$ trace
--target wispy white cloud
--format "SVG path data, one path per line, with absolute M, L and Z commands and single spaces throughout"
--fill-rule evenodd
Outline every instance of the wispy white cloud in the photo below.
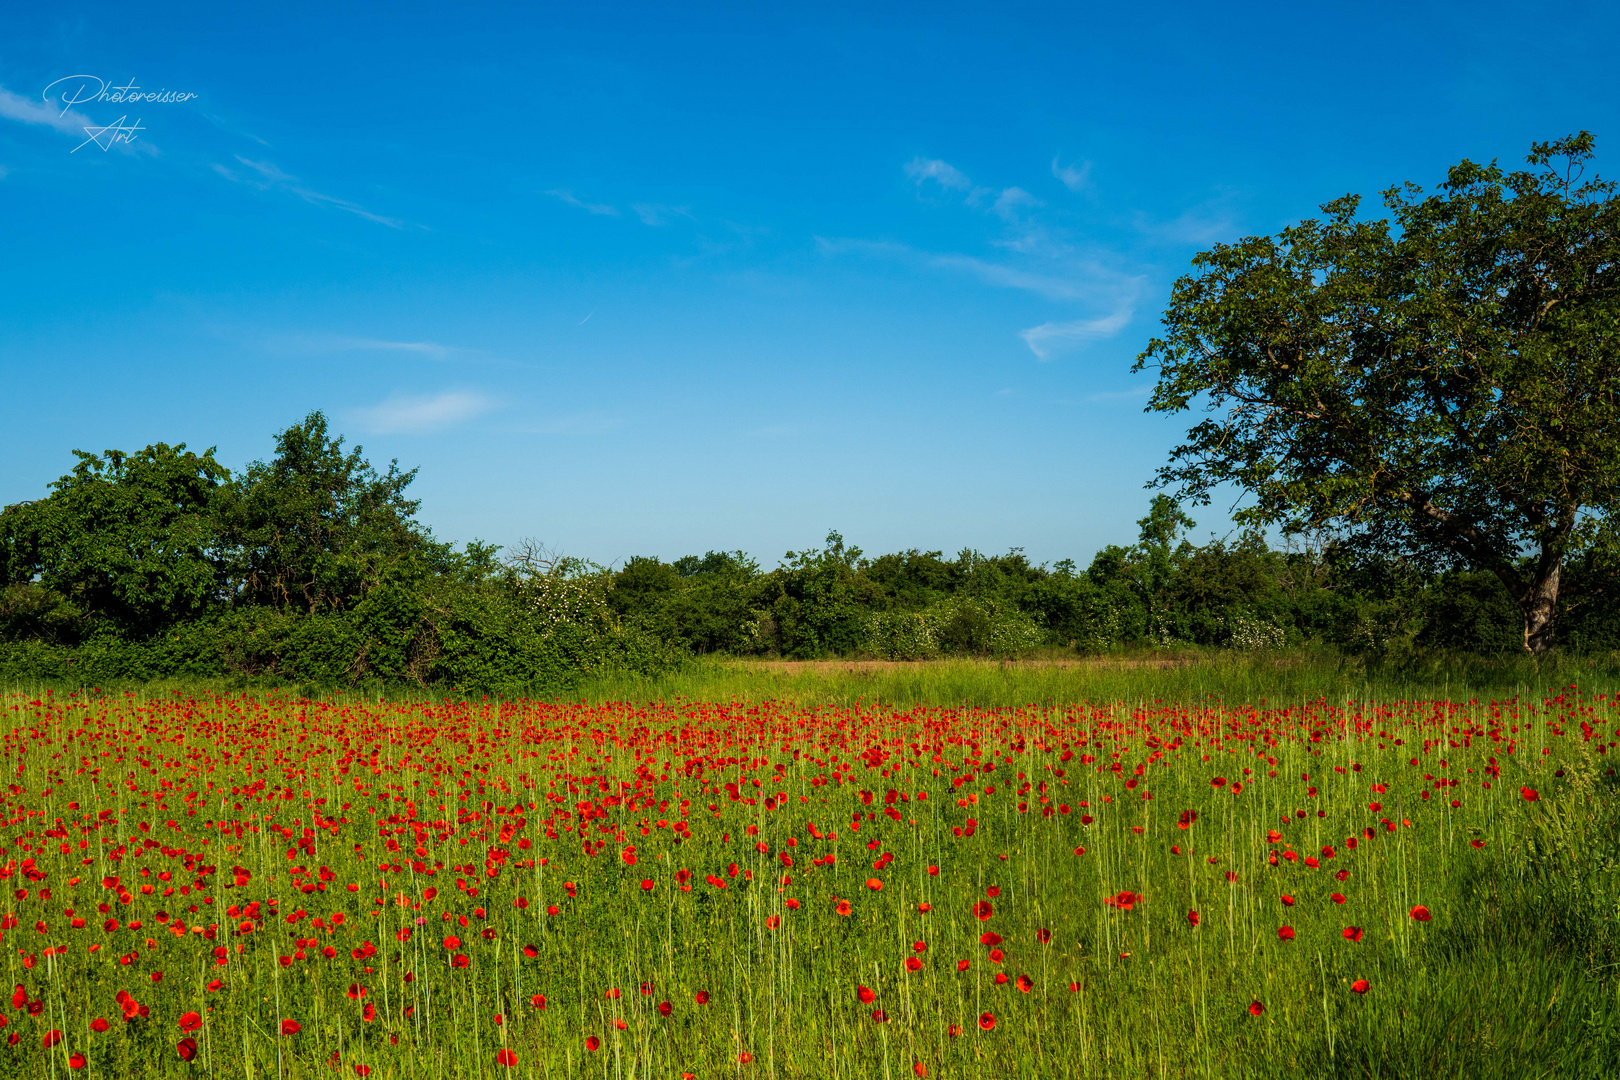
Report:
M 1189 208 L 1175 218 L 1167 221 L 1156 220 L 1145 214 L 1138 214 L 1134 222 L 1138 231 L 1151 238 L 1176 244 L 1207 245 L 1220 240 L 1232 238 L 1237 229 L 1236 216 L 1229 205 L 1227 196 L 1222 196 Z
M 612 205 L 591 203 L 585 202 L 574 195 L 571 191 L 558 189 L 546 190 L 544 194 L 557 198 L 567 204 L 586 211 L 595 215 L 620 217 L 620 211 Z
M 922 267 L 967 273 L 995 286 L 1031 292 L 1048 299 L 1067 302 L 1094 302 L 1102 298 L 1135 293 L 1142 285 L 1139 278 L 1112 271 L 1093 261 L 1073 260 L 1049 260 L 1055 272 L 1043 272 L 991 261 L 964 254 L 930 252 L 894 242 L 817 238 L 818 246 L 825 255 L 854 253 L 909 262 Z
M 905 166 L 905 172 L 920 186 L 926 181 L 933 181 L 944 189 L 970 192 L 974 190 L 973 184 L 963 172 L 946 162 L 936 159 L 926 159 L 919 156 L 915 158 Z
M 353 417 L 372 433 L 425 433 L 445 429 L 475 418 L 492 410 L 496 406 L 493 399 L 481 393 L 466 391 L 448 391 L 435 395 L 392 395 L 377 405 L 353 410 Z
M 1040 200 L 1019 187 L 1009 187 L 1000 192 L 991 209 L 1001 219 L 1010 223 L 1018 223 L 1026 210 L 1031 210 L 1046 205 Z
M 442 359 L 459 350 L 453 347 L 431 342 L 409 342 L 354 338 L 356 339 L 340 339 L 342 347 L 366 350 L 393 351 L 406 352 L 428 356 L 437 359 Z
M 60 110 L 43 101 L 35 101 L 0 87 L 0 118 L 36 125 L 49 127 L 62 133 L 84 138 L 86 126 L 95 126 L 93 121 L 81 113 L 70 110 Z
M 1089 175 L 1092 167 L 1089 161 L 1083 162 L 1077 169 L 1074 165 L 1061 166 L 1059 157 L 1054 157 L 1051 164 L 1052 175 L 1060 181 L 1070 192 L 1079 193 L 1089 184 Z
M 936 268 L 962 271 L 973 274 L 992 285 L 1032 292 L 1052 300 L 1069 301 L 1081 301 L 1094 297 L 1097 290 L 1095 282 L 1079 277 L 1069 277 L 1026 270 L 965 255 L 963 254 L 930 254 L 925 257 L 926 264 Z
M 391 228 L 400 229 L 405 227 L 405 222 L 373 213 L 361 205 L 316 191 L 303 185 L 299 179 L 285 172 L 273 163 L 266 161 L 255 161 L 239 155 L 234 155 L 236 161 L 246 168 L 247 172 L 232 169 L 219 163 L 213 163 L 210 168 L 225 179 L 261 190 L 275 190 L 284 191 L 313 205 L 335 208 Z
M 1020 332 L 1020 336 L 1039 359 L 1045 360 L 1062 348 L 1111 337 L 1120 332 L 1130 321 L 1134 312 L 1134 305 L 1126 301 L 1108 315 L 1097 318 L 1045 323 Z
M 670 224 L 674 219 L 683 217 L 688 219 L 692 217 L 687 207 L 648 203 L 636 203 L 632 208 L 644 225 L 660 227 Z
M 128 117 L 121 117 L 111 125 L 98 125 L 86 115 L 69 109 L 59 109 L 44 101 L 35 101 L 0 87 L 0 118 L 38 126 L 43 126 L 78 139 L 81 147 L 93 145 L 105 151 L 115 146 L 120 152 L 156 155 L 158 150 L 150 141 L 141 139 L 138 134 L 146 129 L 137 121 L 127 129 L 123 126 Z

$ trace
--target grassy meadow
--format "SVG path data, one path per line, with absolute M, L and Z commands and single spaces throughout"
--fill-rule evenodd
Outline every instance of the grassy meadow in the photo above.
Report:
M 823 666 L 705 665 L 648 684 L 599 677 L 565 701 L 453 699 L 191 686 L 120 688 L 13 687 L 6 695 L 3 941 L 12 995 L 0 1003 L 0 1075 L 295 1077 L 871 1077 L 1132 1076 L 1601 1077 L 1620 1073 L 1620 813 L 1614 767 L 1620 708 L 1600 669 L 1456 668 L 1383 678 L 1310 660 L 1181 657 L 1170 664 Z

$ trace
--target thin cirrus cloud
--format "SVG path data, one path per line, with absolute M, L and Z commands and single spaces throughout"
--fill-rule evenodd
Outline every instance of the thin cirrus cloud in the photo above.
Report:
M 992 214 L 1006 226 L 1000 236 L 988 238 L 990 244 L 1010 253 L 1015 263 L 990 261 L 966 254 L 916 252 L 904 245 L 843 242 L 844 249 L 860 248 L 870 253 L 912 259 L 928 267 L 971 273 L 989 284 L 1032 292 L 1050 300 L 1105 312 L 1075 319 L 1053 319 L 1018 333 L 1037 359 L 1045 361 L 1060 351 L 1114 336 L 1130 323 L 1143 278 L 1108 267 L 1108 258 L 1086 253 L 1060 239 L 1060 232 L 1049 227 L 1044 202 L 1019 186 L 996 188 L 978 185 L 962 170 L 942 160 L 918 156 L 903 167 L 921 192 L 927 188 L 959 197 L 963 204 Z M 1089 184 L 1090 163 L 1064 166 L 1056 157 L 1051 161 L 1051 172 L 1070 192 L 1079 192 Z
M 23 123 L 49 127 L 62 133 L 82 137 L 87 126 L 94 126 L 94 122 L 82 114 L 71 110 L 58 110 L 44 101 L 37 102 L 0 87 L 0 117 Z
M 818 247 L 825 255 L 860 254 L 905 262 L 924 268 L 968 273 L 992 285 L 1032 292 L 1051 300 L 1078 301 L 1088 299 L 1095 291 L 1084 282 L 1067 276 L 1027 270 L 958 253 L 929 252 L 896 242 L 838 238 L 817 238 Z
M 1124 300 L 1111 314 L 1096 318 L 1046 323 L 1021 331 L 1020 336 L 1039 360 L 1047 360 L 1060 349 L 1114 336 L 1127 326 L 1134 312 L 1134 304 Z
M 574 195 L 571 191 L 562 189 L 552 189 L 544 192 L 544 194 L 554 197 L 569 205 L 586 211 L 594 215 L 610 216 L 617 217 L 621 215 L 618 208 L 611 205 L 586 202 Z
M 335 342 L 336 347 L 348 349 L 405 352 L 426 356 L 435 359 L 443 359 L 460 350 L 454 347 L 426 341 L 416 342 L 394 341 L 358 338 L 342 338 Z
M 1111 309 L 1105 315 L 1083 319 L 1050 321 L 1018 333 L 1037 359 L 1044 361 L 1064 350 L 1114 336 L 1130 323 L 1143 282 L 1140 277 L 1122 274 L 1093 261 L 1070 261 L 1054 267 L 1052 273 L 1025 269 L 957 253 L 927 252 L 892 242 L 818 238 L 818 243 L 824 254 L 856 253 L 908 262 L 919 267 L 970 274 L 990 285 L 1030 292 L 1056 302 Z
M 481 393 L 466 391 L 447 391 L 434 395 L 392 395 L 377 405 L 353 410 L 351 416 L 370 432 L 378 434 L 421 434 L 444 430 L 474 419 L 491 411 L 496 406 L 493 399 Z
M 104 150 L 116 145 L 121 152 L 130 153 L 155 154 L 157 149 L 148 141 L 142 141 L 137 133 L 132 140 L 123 138 L 113 139 L 105 133 L 114 131 L 114 127 L 98 125 L 86 115 L 66 108 L 59 110 L 44 101 L 37 102 L 0 87 L 0 118 L 27 124 L 46 127 L 82 140 L 78 149 L 93 143 Z M 101 139 L 109 140 L 104 146 Z
M 946 162 L 936 159 L 926 159 L 919 156 L 915 158 L 904 167 L 906 174 L 920 186 L 930 180 L 946 190 L 967 192 L 971 198 L 974 192 L 988 193 L 990 189 L 979 189 L 975 187 L 965 173 Z
M 671 224 L 678 218 L 693 218 L 687 206 L 673 206 L 659 203 L 639 202 L 630 205 L 630 212 L 645 225 L 651 227 L 663 227 Z M 621 209 L 613 204 L 591 202 L 581 198 L 568 189 L 550 189 L 543 193 L 568 205 L 593 215 L 617 218 L 623 216 Z
M 228 180 L 263 191 L 274 190 L 286 192 L 312 205 L 335 208 L 394 229 L 404 229 L 406 222 L 377 214 L 356 203 L 316 191 L 306 186 L 296 177 L 286 173 L 273 163 L 266 161 L 255 161 L 239 155 L 234 155 L 235 160 L 248 171 L 241 171 L 216 163 L 211 166 L 214 172 Z
M 1089 161 L 1083 163 L 1077 168 L 1072 165 L 1064 166 L 1060 165 L 1060 158 L 1054 157 L 1051 164 L 1052 175 L 1060 181 L 1071 193 L 1079 193 L 1088 185 L 1091 166 Z

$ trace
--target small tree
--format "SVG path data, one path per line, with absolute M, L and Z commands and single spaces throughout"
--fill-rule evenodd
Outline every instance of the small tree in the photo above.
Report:
M 1272 237 L 1252 237 L 1200 254 L 1174 288 L 1160 337 L 1151 341 L 1134 366 L 1160 370 L 1148 410 L 1178 413 L 1200 400 L 1212 415 L 1192 427 L 1154 483 L 1204 503 L 1218 484 L 1235 483 L 1254 497 L 1236 516 L 1245 522 L 1305 529 L 1337 524 L 1374 550 L 1489 571 L 1502 581 L 1522 614 L 1524 647 L 1538 654 L 1551 646 L 1561 570 L 1573 553 L 1616 546 L 1611 520 L 1620 488 L 1620 207 L 1613 182 L 1582 178 L 1594 141 L 1586 133 L 1534 146 L 1527 160 L 1537 171 L 1509 171 L 1462 161 L 1433 195 L 1409 184 L 1383 192 L 1390 220 L 1357 221 L 1358 198 L 1350 195 L 1322 206 L 1326 220 L 1307 220 Z

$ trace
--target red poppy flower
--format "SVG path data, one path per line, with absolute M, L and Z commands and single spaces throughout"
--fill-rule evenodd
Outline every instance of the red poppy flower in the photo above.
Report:
M 1343 894 L 1333 893 L 1330 897 L 1334 903 L 1340 905 L 1344 904 L 1346 900 Z
M 188 1034 L 197 1030 L 201 1027 L 201 1018 L 200 1014 L 194 1011 L 189 1011 L 181 1015 L 178 1023 L 181 1031 Z
M 926 943 L 922 941 L 917 941 L 912 944 L 913 951 L 919 955 L 925 952 L 928 947 Z
M 1200 918 L 1199 913 L 1195 910 L 1190 910 L 1187 914 L 1187 919 L 1190 926 L 1196 928 L 1200 923 Z
M 857 995 L 860 1002 L 864 1004 L 871 1004 L 875 999 L 875 992 L 864 985 L 860 985 L 857 989 Z
M 1290 926 L 1285 925 L 1278 929 L 1277 935 L 1280 940 L 1287 941 L 1295 940 L 1295 930 Z
M 1019 976 L 1016 980 L 1015 984 L 1020 991 L 1026 993 L 1030 993 L 1033 988 L 1033 981 L 1027 974 Z
M 1530 802 L 1539 801 L 1540 797 L 1538 792 L 1534 789 L 1527 786 L 1521 787 L 1520 791 L 1521 795 L 1525 801 Z
M 460 939 L 453 935 L 443 938 L 443 946 L 445 950 L 452 951 L 459 948 L 461 944 Z
M 972 912 L 976 918 L 983 922 L 987 920 L 993 915 L 993 908 L 987 901 L 979 901 L 974 904 L 972 908 Z
M 881 891 L 883 887 L 882 881 L 874 877 L 866 880 L 865 884 L 868 889 L 875 891 Z
M 1052 939 L 1052 932 L 1048 929 L 1043 928 L 1036 931 L 1036 938 L 1039 943 L 1046 944 L 1050 943 Z
M 997 1020 L 991 1012 L 984 1012 L 979 1016 L 978 1021 L 979 1027 L 983 1030 L 988 1031 L 994 1029 Z
M 1365 994 L 1369 988 L 1369 982 L 1364 979 L 1358 979 L 1351 984 L 1351 990 L 1357 994 Z
M 672 1011 L 672 1004 L 668 1001 L 662 1001 L 657 1006 L 657 1010 L 661 1016 L 669 1016 Z
M 59 1044 L 62 1039 L 62 1033 L 58 1030 L 53 1029 L 47 1032 L 43 1038 L 43 1048 L 49 1049 Z
M 71 1070 L 81 1070 L 87 1066 L 87 1060 L 83 1053 L 76 1052 L 69 1056 L 68 1065 Z
M 354 1071 L 357 1076 L 364 1077 L 369 1076 L 371 1071 L 370 1067 L 364 1064 L 356 1064 L 354 1067 Z
M 1254 1016 L 1260 1016 L 1264 1011 L 1264 1007 L 1259 1001 L 1252 1001 L 1248 1007 L 1249 1013 Z
M 1360 942 L 1363 936 L 1363 932 L 1362 928 L 1354 926 L 1344 928 L 1342 935 L 1345 939 L 1354 942 Z
M 695 997 L 696 1004 L 701 1005 L 707 1004 L 710 1000 L 710 994 L 706 991 L 701 990 L 696 992 Z
M 871 1015 L 874 1022 L 883 1023 L 887 1021 L 886 1013 L 881 1008 L 873 1011 Z
M 957 962 L 957 970 L 960 972 L 964 972 L 968 970 L 970 966 L 970 961 L 964 959 Z
M 508 1048 L 503 1048 L 497 1052 L 495 1060 L 497 1064 L 507 1068 L 511 1068 L 516 1066 L 518 1059 L 516 1053 L 512 1050 Z
M 1424 905 L 1418 905 L 1411 908 L 1409 913 L 1411 918 L 1416 921 L 1423 922 L 1431 921 L 1431 913 Z
M 651 891 L 654 887 L 654 881 L 650 879 L 644 879 L 641 883 L 641 889 L 644 891 Z
M 301 1025 L 298 1021 L 291 1019 L 282 1019 L 280 1026 L 280 1034 L 283 1036 L 289 1036 L 298 1034 L 301 1030 Z
M 980 937 L 980 943 L 987 947 L 993 947 L 1001 944 L 1003 940 L 1000 935 L 992 931 L 987 931 Z
M 547 1000 L 545 996 L 537 993 L 530 998 L 531 1006 L 537 1009 L 542 1009 L 546 1008 Z
M 593 1052 L 600 1048 L 600 1040 L 595 1035 L 585 1037 L 585 1045 L 587 1050 Z
M 1280 898 L 1282 904 L 1286 906 L 1293 906 L 1295 903 L 1295 898 L 1291 895 L 1283 894 Z
M 198 1044 L 194 1039 L 187 1037 L 180 1040 L 176 1047 L 178 1055 L 184 1062 L 190 1062 L 196 1057 L 198 1050 Z

